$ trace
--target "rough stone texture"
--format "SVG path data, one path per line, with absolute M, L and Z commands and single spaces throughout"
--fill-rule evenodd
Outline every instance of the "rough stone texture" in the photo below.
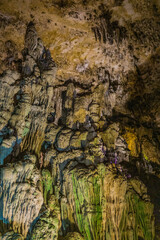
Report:
M 54 196 L 52 194 L 52 198 L 51 196 L 48 203 L 48 207 L 49 209 L 43 212 L 38 220 L 33 227 L 32 231 L 31 229 L 31 234 L 30 239 L 47 239 L 45 240 L 52 239 L 57 239 L 58 232 L 60 219 L 60 213 L 58 205 Z
M 24 239 L 20 234 L 16 233 L 15 233 L 11 231 L 12 232 L 8 232 L 6 233 L 2 236 L 2 240 L 23 240 Z
M 160 107 L 160 25 L 159 21 L 160 13 L 160 6 L 159 1 L 120 0 L 78 1 L 57 0 L 25 1 L 9 0 L 11 1 L 0 1 L 0 45 L 1 49 L 0 62 L 0 215 L 0 239 L 48 239 L 120 240 L 158 240 L 160 236 Z
M 1 212 L 0 220 L 5 224 L 11 223 L 12 229 L 16 232 L 22 233 L 22 235 L 26 237 L 29 229 L 33 221 L 38 215 L 40 210 L 43 203 L 43 197 L 42 186 L 40 185 L 41 181 L 41 176 L 39 170 L 35 168 L 34 164 L 30 162 L 24 161 L 26 162 L 18 162 L 14 164 L 9 164 L 4 167 L 1 171 L 1 194 L 0 198 Z
M 84 240 L 84 239 L 80 234 L 75 232 L 70 232 L 72 233 L 68 233 L 64 238 L 60 238 L 60 239 L 67 240 L 74 240 L 75 239 L 80 240 Z
M 76 224 L 86 239 L 137 239 L 138 236 L 147 239 L 153 239 L 155 234 L 153 227 L 154 223 L 153 210 L 153 206 L 150 202 L 146 187 L 138 180 L 133 179 L 127 180 L 128 176 L 123 176 L 123 173 L 115 167 L 106 167 L 102 164 L 99 164 L 96 170 L 91 170 L 80 168 L 65 172 L 64 178 L 69 180 L 64 182 L 63 193 L 63 200 L 66 196 L 66 200 L 61 201 L 61 208 L 64 212 L 64 226 L 69 227 L 68 223 Z

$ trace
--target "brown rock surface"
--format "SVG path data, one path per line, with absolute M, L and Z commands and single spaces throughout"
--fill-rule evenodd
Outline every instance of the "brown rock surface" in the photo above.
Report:
M 0 44 L 1 48 L 0 61 L 0 210 L 0 239 L 46 239 L 125 240 L 158 240 L 160 236 L 160 106 L 160 21 L 160 6 L 159 1 L 112 0 L 106 1 L 58 0 L 54 1 L 48 0 L 18 0 L 0 1 Z

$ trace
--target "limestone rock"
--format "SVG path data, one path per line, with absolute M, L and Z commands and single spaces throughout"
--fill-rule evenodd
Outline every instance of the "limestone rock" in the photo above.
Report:
M 1 183 L 3 193 L 0 200 L 2 208 L 1 209 L 1 218 L 6 224 L 10 224 L 15 232 L 22 233 L 23 236 L 26 237 L 29 229 L 32 222 L 38 215 L 40 210 L 43 203 L 43 196 L 41 191 L 38 187 L 38 182 L 41 181 L 41 176 L 39 171 L 35 168 L 33 163 L 25 162 L 21 162 L 13 164 L 9 164 L 1 170 Z
M 57 239 L 59 226 L 60 216 L 60 210 L 57 202 L 56 201 L 55 197 L 52 195 L 49 200 L 48 203 L 48 210 L 44 210 L 44 212 L 42 212 L 38 220 L 33 227 L 30 239 L 52 239 Z
M 0 155 L 0 234 L 2 239 L 49 239 L 121 240 L 151 240 L 160 238 L 160 132 L 160 60 L 160 51 L 159 47 L 160 39 L 160 26 L 159 22 L 160 6 L 158 1 L 138 0 L 101 0 L 95 1 L 69 0 L 11 1 L 1 1 L 0 24 L 1 33 L 0 38 Z
M 84 239 L 80 234 L 76 232 L 71 232 L 73 233 L 69 233 L 63 238 L 60 239 L 67 240 L 72 240 L 76 239 L 79 240 L 83 240 Z
M 12 232 L 8 232 L 6 233 L 2 236 L 2 240 L 15 240 L 13 239 L 18 240 L 23 240 L 24 239 L 20 234 Z

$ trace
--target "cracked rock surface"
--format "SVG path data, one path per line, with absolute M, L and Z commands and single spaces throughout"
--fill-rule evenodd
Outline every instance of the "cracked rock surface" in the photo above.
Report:
M 160 85 L 160 6 L 159 1 L 112 0 L 86 1 L 49 0 L 21 1 L 12 0 L 10 1 L 0 1 L 0 44 L 1 48 L 0 65 L 0 218 L 0 239 L 5 240 L 53 240 L 73 240 L 156 240 L 160 239 Z

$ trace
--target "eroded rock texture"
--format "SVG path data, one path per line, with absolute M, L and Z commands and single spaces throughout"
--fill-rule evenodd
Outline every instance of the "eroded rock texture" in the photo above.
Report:
M 1 47 L 0 106 L 0 236 L 2 240 L 20 239 L 45 240 L 55 239 L 64 240 L 75 239 L 83 240 L 160 240 L 160 104 L 160 21 L 160 6 L 159 1 L 138 0 L 88 1 L 68 1 L 64 0 L 48 1 L 18 1 L 0 1 L 0 27 L 1 31 L 0 42 Z

